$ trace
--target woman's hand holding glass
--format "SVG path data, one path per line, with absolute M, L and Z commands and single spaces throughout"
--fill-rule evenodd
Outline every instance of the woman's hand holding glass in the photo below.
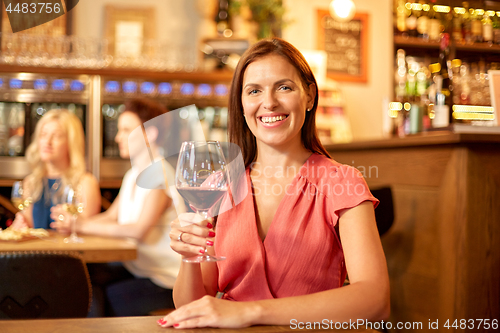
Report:
M 69 243 L 82 243 L 83 239 L 77 236 L 76 231 L 76 224 L 77 216 L 83 212 L 84 206 L 83 194 L 82 193 L 81 186 L 75 189 L 71 185 L 67 185 L 62 193 L 59 204 L 52 208 L 51 209 L 51 217 L 55 222 L 51 224 L 51 227 L 56 228 L 58 232 L 67 234 L 70 233 L 70 236 L 64 239 L 64 242 Z
M 62 234 L 68 235 L 71 233 L 72 219 L 72 215 L 64 209 L 62 204 L 59 204 L 51 208 L 51 212 L 50 217 L 55 221 L 49 225 L 58 232 Z
M 23 213 L 23 211 L 31 205 L 32 201 L 31 197 L 25 193 L 25 189 L 23 187 L 23 181 L 17 181 L 13 184 L 11 196 L 11 200 L 13 204 L 19 211 L 16 215 L 15 219 L 11 227 L 14 229 L 20 229 L 25 227 L 29 227 L 29 223 Z
M 203 219 L 200 214 L 190 213 L 184 213 L 179 215 L 178 219 L 172 221 L 170 234 L 171 242 L 171 248 L 176 252 L 183 256 L 183 258 L 188 258 L 202 254 L 205 254 L 205 248 L 213 246 L 214 242 L 215 233 L 213 230 L 213 218 Z
M 209 216 L 213 216 L 217 215 L 217 209 L 213 211 L 223 198 L 228 189 L 228 185 L 227 166 L 222 148 L 218 141 L 199 142 L 195 141 L 187 141 L 182 144 L 179 155 L 176 171 L 176 189 L 183 198 L 190 203 L 191 207 L 200 215 L 200 219 L 206 220 Z M 206 250 L 205 253 L 198 253 L 195 257 L 187 258 L 183 258 L 184 262 L 200 263 L 201 262 L 212 262 L 226 259 L 225 257 L 209 255 Z M 178 241 L 182 242 L 183 233 L 178 233 Z M 209 237 L 215 236 L 215 233 L 212 231 Z

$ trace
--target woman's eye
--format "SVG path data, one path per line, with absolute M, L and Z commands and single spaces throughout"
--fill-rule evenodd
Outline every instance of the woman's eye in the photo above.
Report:
M 287 86 L 281 86 L 280 85 L 279 90 L 291 90 L 291 88 Z
M 251 95 L 255 94 L 259 91 L 257 89 L 253 89 L 249 91 L 248 94 Z

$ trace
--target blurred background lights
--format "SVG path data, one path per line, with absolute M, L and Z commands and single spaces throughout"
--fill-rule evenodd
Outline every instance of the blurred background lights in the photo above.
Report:
M 333 0 L 330 4 L 329 9 L 331 16 L 336 20 L 342 22 L 348 22 L 354 17 L 355 13 L 355 3 L 351 0 Z

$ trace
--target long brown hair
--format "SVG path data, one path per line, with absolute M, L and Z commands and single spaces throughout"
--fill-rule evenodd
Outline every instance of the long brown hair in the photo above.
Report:
M 309 90 L 309 85 L 314 84 L 316 88 L 316 94 L 314 98 L 314 104 L 311 110 L 306 113 L 305 120 L 301 132 L 301 140 L 307 150 L 312 152 L 324 155 L 331 158 L 329 154 L 322 145 L 317 134 L 315 122 L 315 116 L 318 105 L 318 98 L 317 83 L 311 69 L 303 56 L 294 46 L 282 39 L 276 38 L 262 40 L 255 44 L 246 51 L 241 58 L 235 70 L 230 90 L 228 111 L 229 115 L 228 120 L 228 133 L 230 142 L 238 144 L 241 148 L 246 168 L 255 160 L 257 153 L 257 148 L 256 139 L 246 123 L 243 113 L 242 96 L 243 77 L 248 65 L 257 60 L 266 56 L 275 54 L 283 57 L 293 65 L 297 70 L 300 76 L 304 89 Z

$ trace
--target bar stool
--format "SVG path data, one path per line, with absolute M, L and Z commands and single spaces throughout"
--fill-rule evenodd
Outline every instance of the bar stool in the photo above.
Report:
M 45 318 L 67 318 L 86 317 L 89 310 L 91 298 L 91 286 L 87 269 L 81 258 L 74 254 L 66 252 L 1 252 L 0 257 L 0 319 Z
M 393 224 L 394 220 L 394 205 L 393 200 L 392 191 L 390 187 L 384 187 L 380 188 L 371 190 L 372 195 L 380 200 L 379 204 L 375 210 L 375 214 L 378 231 L 380 236 L 384 234 L 390 229 Z

